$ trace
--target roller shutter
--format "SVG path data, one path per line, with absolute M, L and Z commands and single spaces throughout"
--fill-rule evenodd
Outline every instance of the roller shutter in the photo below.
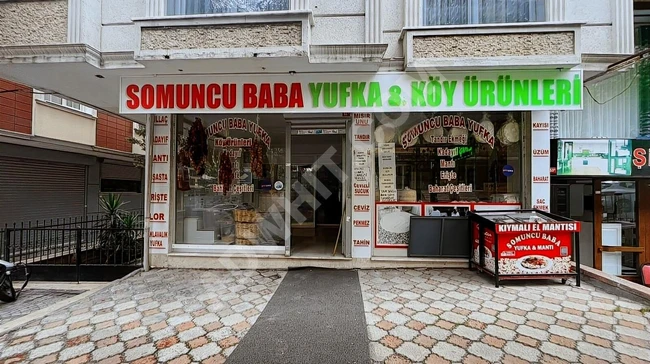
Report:
M 85 210 L 85 166 L 81 165 L 47 162 L 35 160 L 19 159 L 0 157 L 0 226 L 13 223 L 41 221 L 60 218 L 83 217 Z

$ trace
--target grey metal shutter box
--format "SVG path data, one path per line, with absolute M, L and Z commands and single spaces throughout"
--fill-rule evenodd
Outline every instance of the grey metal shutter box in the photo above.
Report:
M 0 157 L 0 226 L 13 223 L 41 221 L 59 218 L 83 217 L 85 208 L 85 166 L 81 165 L 47 162 L 34 160 Z

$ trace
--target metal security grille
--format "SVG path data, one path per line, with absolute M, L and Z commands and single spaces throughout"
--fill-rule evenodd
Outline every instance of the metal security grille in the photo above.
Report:
M 2 228 L 6 224 L 34 222 L 61 218 L 82 217 L 85 211 L 85 166 L 14 158 L 0 157 L 0 224 Z

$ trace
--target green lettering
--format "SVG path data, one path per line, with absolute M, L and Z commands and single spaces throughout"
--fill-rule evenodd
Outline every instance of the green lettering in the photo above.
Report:
M 369 86 L 369 90 L 367 104 L 370 107 L 380 107 L 383 105 L 381 97 L 381 87 L 379 83 L 380 82 L 370 82 Z
M 320 95 L 323 85 L 322 83 L 309 83 L 310 94 L 311 94 L 313 106 L 314 108 L 318 108 L 319 106 Z
M 337 96 L 338 83 L 329 83 L 329 82 L 324 84 L 323 91 L 324 105 L 328 108 L 335 108 L 337 105 Z
M 495 100 L 495 94 L 496 86 L 494 82 L 489 80 L 485 80 L 480 82 L 481 92 L 481 106 L 494 106 L 496 101 Z
M 426 106 L 426 101 L 424 95 L 425 85 L 426 87 L 426 82 L 420 81 L 415 81 L 411 83 L 411 106 Z
M 444 81 L 443 84 L 444 89 L 446 97 L 446 101 L 447 106 L 453 106 L 453 105 L 455 90 L 457 86 L 457 81 Z
M 531 104 L 534 106 L 540 106 L 542 105 L 542 101 L 539 94 L 539 84 L 538 80 L 531 80 Z
M 524 106 L 529 105 L 530 101 L 530 89 L 528 80 L 514 80 L 515 98 L 515 105 L 520 106 Z
M 341 82 L 339 86 L 339 93 L 340 107 L 346 107 L 347 105 L 347 100 L 350 95 L 350 90 L 351 83 L 349 82 Z
M 390 87 L 389 91 L 390 95 L 388 102 L 389 106 L 398 107 L 396 106 L 401 106 L 402 102 L 401 94 L 402 90 L 401 90 L 400 86 L 395 85 L 391 87 Z
M 545 106 L 553 106 L 554 104 L 554 100 L 553 96 L 555 92 L 553 88 L 554 84 L 554 80 L 550 79 L 545 79 L 542 81 L 543 85 L 543 102 Z
M 365 95 L 364 95 L 366 83 L 365 82 L 361 82 L 359 83 L 355 82 L 353 83 L 352 84 L 352 107 L 365 107 L 366 105 Z
M 575 75 L 573 83 L 573 104 L 577 106 L 578 106 L 582 104 L 582 87 L 581 76 L 579 75 Z
M 571 81 L 564 79 L 557 79 L 556 82 L 556 99 L 557 105 L 571 105 Z

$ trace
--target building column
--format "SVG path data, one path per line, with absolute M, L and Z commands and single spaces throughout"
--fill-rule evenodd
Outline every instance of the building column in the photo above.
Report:
M 146 17 L 161 17 L 166 15 L 166 0 L 147 0 L 146 7 Z
M 291 10 L 309 10 L 310 6 L 309 4 L 309 0 L 291 0 L 290 9 Z
M 551 196 L 550 181 L 550 130 L 551 112 L 547 111 L 533 111 L 531 114 L 531 153 L 529 154 L 531 170 L 529 182 L 531 190 L 531 202 L 532 208 L 550 212 L 550 200 Z
M 422 0 L 405 0 L 404 15 L 404 27 L 417 27 L 421 25 L 422 4 Z
M 68 43 L 76 44 L 81 42 L 80 38 L 81 28 L 81 0 L 69 0 L 68 7 L 68 24 L 67 37 Z
M 618 54 L 634 54 L 634 19 L 633 0 L 611 0 L 613 12 L 612 13 L 612 39 L 614 52 Z
M 549 22 L 562 22 L 566 20 L 565 9 L 565 4 L 566 6 L 565 0 L 546 0 L 546 20 Z
M 365 0 L 365 43 L 370 44 L 377 44 L 382 43 L 382 27 L 381 4 L 380 0 Z

